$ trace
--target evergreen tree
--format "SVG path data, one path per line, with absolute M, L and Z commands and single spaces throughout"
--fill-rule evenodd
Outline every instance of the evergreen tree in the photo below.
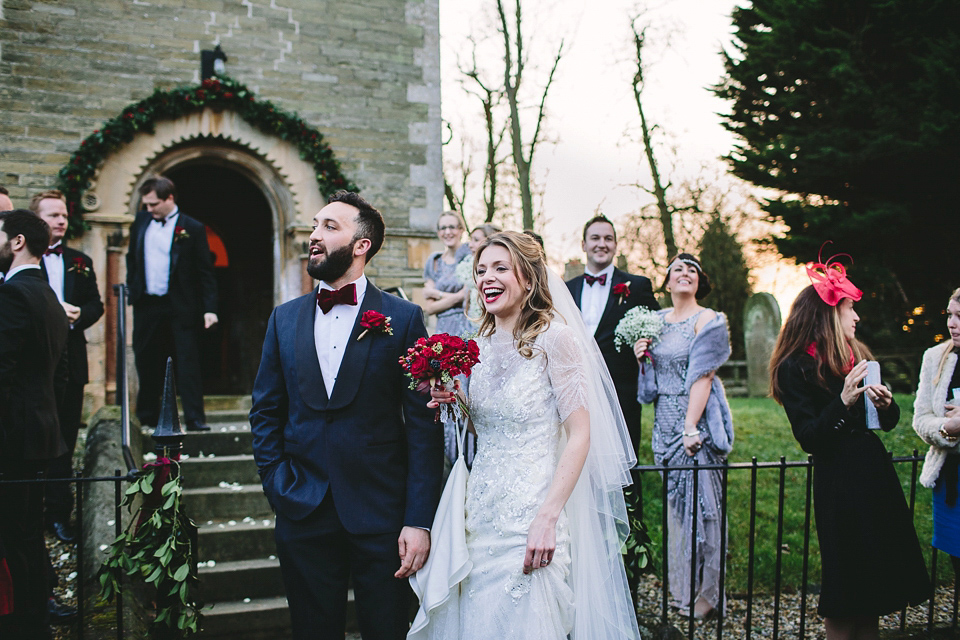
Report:
M 850 277 L 867 293 L 862 307 L 866 339 L 887 347 L 929 343 L 933 332 L 943 333 L 941 310 L 952 288 L 960 284 L 951 230 L 957 224 L 956 183 L 960 170 L 960 15 L 955 0 L 753 0 L 751 6 L 734 9 L 735 51 L 725 53 L 726 76 L 714 91 L 732 102 L 732 113 L 726 117 L 726 127 L 740 137 L 728 159 L 736 176 L 780 193 L 764 201 L 765 212 L 789 228 L 775 243 L 783 255 L 805 261 L 815 259 L 824 240 L 835 241 L 823 257 L 845 250 L 857 259 Z
M 707 226 L 701 239 L 699 257 L 704 269 L 711 279 L 712 291 L 701 301 L 703 305 L 726 314 L 729 325 L 732 354 L 731 359 L 745 359 L 745 343 L 743 327 L 744 309 L 751 292 L 749 273 L 740 243 L 720 215 L 715 215 Z

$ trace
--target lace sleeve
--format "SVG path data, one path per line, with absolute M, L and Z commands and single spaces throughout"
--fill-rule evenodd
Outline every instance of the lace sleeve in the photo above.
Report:
M 557 403 L 558 412 L 561 422 L 565 421 L 575 410 L 588 408 L 586 376 L 582 350 L 573 331 L 562 325 L 555 325 L 556 329 L 547 332 L 544 342 L 547 364 L 547 372 Z

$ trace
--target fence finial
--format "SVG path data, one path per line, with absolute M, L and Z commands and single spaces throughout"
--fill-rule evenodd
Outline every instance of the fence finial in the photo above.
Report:
M 184 433 L 181 429 L 178 410 L 175 378 L 173 371 L 172 358 L 168 357 L 167 361 L 163 395 L 158 423 L 152 437 L 156 443 L 155 448 L 158 456 L 178 458 L 181 450 Z

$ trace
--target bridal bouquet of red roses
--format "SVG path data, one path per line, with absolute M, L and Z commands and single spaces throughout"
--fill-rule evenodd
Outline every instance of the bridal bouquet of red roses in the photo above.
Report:
M 446 388 L 452 388 L 454 379 L 458 375 L 470 376 L 473 366 L 479 363 L 479 350 L 475 340 L 464 340 L 460 337 L 442 333 L 438 333 L 429 338 L 421 337 L 399 361 L 405 373 L 411 380 L 409 388 L 425 393 L 438 384 Z M 466 409 L 458 399 L 455 412 L 461 411 L 466 415 Z

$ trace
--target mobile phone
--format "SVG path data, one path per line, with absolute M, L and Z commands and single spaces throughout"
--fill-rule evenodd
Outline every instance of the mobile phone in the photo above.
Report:
M 864 379 L 864 385 L 876 385 L 881 384 L 881 375 L 879 362 L 875 361 L 867 361 L 867 373 Z M 867 424 L 867 429 L 876 430 L 880 429 L 879 417 L 876 408 L 871 400 L 867 397 L 865 401 Z

